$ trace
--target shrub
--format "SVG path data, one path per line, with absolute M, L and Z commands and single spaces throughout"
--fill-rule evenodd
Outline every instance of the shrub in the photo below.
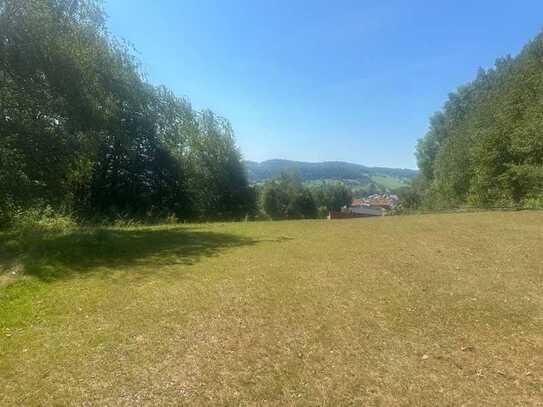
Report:
M 532 197 L 524 200 L 522 206 L 527 209 L 543 209 L 543 197 Z
M 27 235 L 31 233 L 40 232 L 66 232 L 72 229 L 76 226 L 76 223 L 70 214 L 65 214 L 55 211 L 51 206 L 47 205 L 45 206 L 37 206 L 27 209 L 18 209 L 14 211 L 11 223 L 14 230 L 23 235 Z

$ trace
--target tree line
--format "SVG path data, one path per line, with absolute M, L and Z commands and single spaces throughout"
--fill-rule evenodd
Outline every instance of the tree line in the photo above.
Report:
M 179 218 L 234 219 L 256 213 L 256 193 L 250 186 L 229 122 L 210 111 L 195 111 L 187 99 L 178 97 L 169 88 L 151 86 L 145 79 L 130 47 L 110 34 L 105 25 L 105 14 L 100 2 L 92 0 L 0 0 L 0 223 L 8 224 L 15 210 L 44 205 L 75 214 L 80 219 L 109 219 L 120 215 L 140 218 L 173 215 Z
M 350 206 L 353 197 L 351 189 L 340 182 L 322 182 L 319 184 L 308 186 L 304 185 L 300 176 L 294 173 L 282 173 L 278 178 L 266 182 L 259 192 L 261 198 L 260 207 L 267 217 L 275 220 L 288 219 L 306 219 L 323 218 L 327 216 L 330 211 L 340 211 L 343 206 Z
M 443 110 L 432 116 L 428 133 L 418 142 L 416 154 L 421 174 L 411 191 L 407 191 L 406 195 L 411 205 L 438 208 L 454 207 L 466 205 L 482 207 L 543 207 L 543 32 L 527 44 L 518 56 L 498 59 L 494 67 L 488 70 L 480 69 L 475 80 L 461 87 L 455 92 L 450 94 Z

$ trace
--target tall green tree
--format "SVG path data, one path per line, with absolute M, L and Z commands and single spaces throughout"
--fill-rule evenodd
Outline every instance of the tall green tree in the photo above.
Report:
M 8 218 L 11 207 L 27 207 L 41 203 L 69 209 L 84 217 L 111 217 L 120 214 L 139 217 L 158 216 L 173 213 L 180 217 L 206 217 L 239 218 L 255 210 L 255 195 L 248 183 L 230 124 L 210 112 L 195 112 L 188 101 L 177 97 L 165 87 L 153 87 L 145 81 L 129 48 L 108 33 L 105 24 L 105 16 L 99 0 L 0 0 L 0 195 L 0 219 Z
M 309 189 L 303 186 L 300 177 L 293 174 L 282 173 L 281 176 L 266 183 L 263 192 L 263 203 L 264 211 L 273 219 L 307 219 L 316 218 L 318 213 L 315 200 Z
M 353 198 L 352 190 L 343 183 L 339 182 L 323 182 L 319 185 L 312 188 L 312 193 L 317 206 L 320 207 L 326 208 L 327 211 L 340 211 L 345 206 L 350 206 Z
M 543 200 L 543 138 L 541 134 L 543 111 L 541 100 L 543 93 L 543 34 L 539 34 L 516 58 L 507 57 L 499 59 L 491 70 L 480 70 L 475 80 L 451 94 L 442 111 L 431 118 L 429 131 L 417 145 L 417 158 L 425 191 L 426 205 L 447 207 L 467 204 L 481 206 L 521 206 L 532 200 Z
M 256 196 L 254 191 L 249 185 L 245 168 L 241 160 L 241 156 L 235 144 L 231 124 L 225 119 L 217 116 L 212 112 L 207 110 L 200 113 L 197 117 L 198 131 L 193 133 L 188 141 L 186 157 L 190 166 L 189 186 L 195 200 L 194 209 L 198 216 L 208 218 L 240 218 L 253 214 L 256 210 Z

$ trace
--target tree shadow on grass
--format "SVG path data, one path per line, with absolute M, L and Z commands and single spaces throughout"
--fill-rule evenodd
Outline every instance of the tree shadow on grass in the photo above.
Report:
M 82 229 L 61 233 L 37 233 L 24 237 L 12 234 L 0 234 L 0 264 L 16 263 L 22 267 L 24 274 L 36 277 L 43 281 L 55 281 L 90 274 L 100 273 L 106 275 L 117 270 L 126 270 L 132 273 L 153 273 L 163 266 L 182 265 L 192 265 L 204 257 L 213 256 L 226 249 L 257 244 L 256 240 L 231 234 L 201 231 L 185 227 L 155 228 L 154 227 L 118 229 L 112 228 Z

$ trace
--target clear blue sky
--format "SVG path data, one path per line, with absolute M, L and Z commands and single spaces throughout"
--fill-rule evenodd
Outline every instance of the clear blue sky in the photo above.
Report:
M 479 66 L 490 67 L 497 57 L 518 53 L 522 46 L 543 29 L 543 1 L 539 0 L 425 0 L 355 1 L 235 0 L 105 0 L 110 31 L 134 44 L 150 81 L 155 84 L 164 84 L 180 95 L 189 97 L 196 109 L 207 107 L 229 119 L 235 129 L 237 142 L 245 158 L 258 161 L 274 158 L 283 158 L 308 161 L 341 160 L 371 165 L 415 168 L 414 149 L 417 139 L 424 135 L 431 114 L 441 108 L 449 92 L 474 77 Z

